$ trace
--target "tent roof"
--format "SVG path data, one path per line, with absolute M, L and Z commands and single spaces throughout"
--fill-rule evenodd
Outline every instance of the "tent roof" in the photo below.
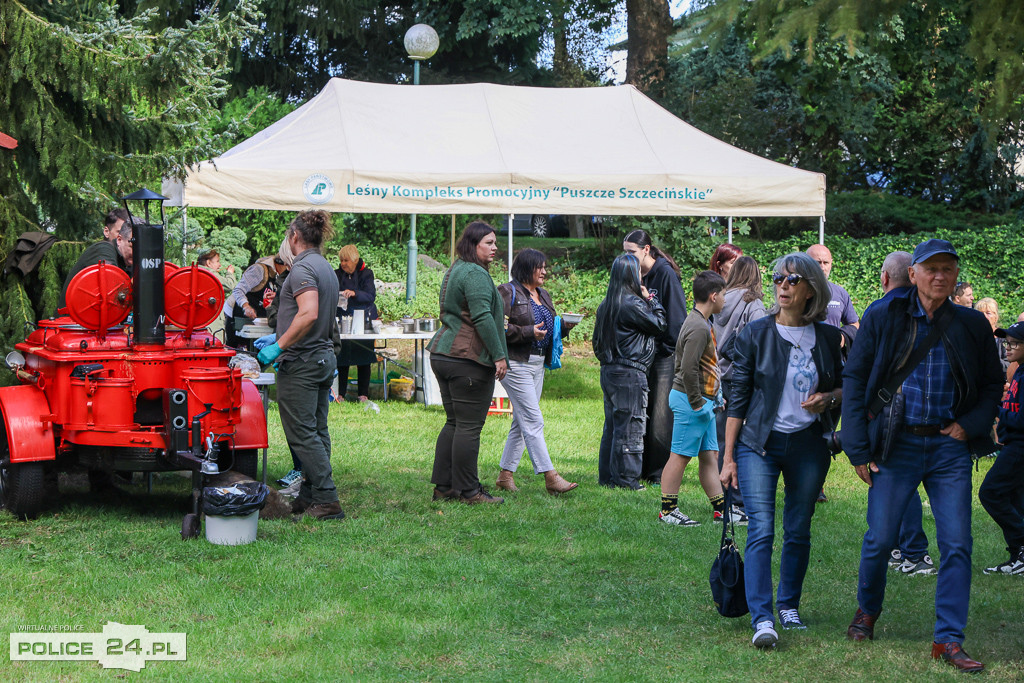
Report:
M 264 130 L 216 158 L 191 169 L 183 184 L 165 181 L 164 193 L 190 206 L 294 210 L 320 206 L 331 211 L 387 213 L 549 213 L 599 215 L 823 216 L 825 209 L 825 175 L 799 170 L 745 152 L 703 133 L 667 112 L 632 86 L 561 89 L 505 86 L 488 84 L 410 86 L 367 83 L 335 78 L 312 100 Z

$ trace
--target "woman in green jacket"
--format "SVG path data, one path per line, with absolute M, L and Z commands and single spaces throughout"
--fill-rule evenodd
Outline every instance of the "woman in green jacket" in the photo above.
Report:
M 496 236 L 493 227 L 483 221 L 474 221 L 466 227 L 456 246 L 457 258 L 446 274 L 440 293 L 440 312 L 441 326 L 428 345 L 431 367 L 437 379 L 447 419 L 437 439 L 432 479 L 434 500 L 455 499 L 468 504 L 504 502 L 502 498 L 491 496 L 480 484 L 477 465 L 480 435 L 493 395 L 495 381 L 503 378 L 507 370 L 507 352 L 503 320 L 503 302 L 487 269 L 496 255 Z

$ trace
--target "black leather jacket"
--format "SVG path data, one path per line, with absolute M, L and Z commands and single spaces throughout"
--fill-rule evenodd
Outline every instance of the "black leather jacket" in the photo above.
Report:
M 614 322 L 614 345 L 605 346 L 602 310 L 608 303 L 604 302 L 598 307 L 597 321 L 592 339 L 595 355 L 602 365 L 611 364 L 622 364 L 645 371 L 649 368 L 655 354 L 655 340 L 666 328 L 667 323 L 665 310 L 655 296 L 649 302 L 634 294 L 625 294 L 617 319 Z
M 737 336 L 734 347 L 733 374 L 730 390 L 728 416 L 745 419 L 738 439 L 755 451 L 763 453 L 764 445 L 775 422 L 785 382 L 792 344 L 780 335 L 775 324 L 775 316 L 767 316 L 749 323 Z M 843 365 L 840 344 L 841 333 L 839 329 L 824 323 L 814 323 L 816 339 L 812 354 L 818 375 L 817 392 L 829 392 L 841 386 Z M 827 429 L 833 429 L 838 417 L 838 411 L 826 411 L 819 418 Z

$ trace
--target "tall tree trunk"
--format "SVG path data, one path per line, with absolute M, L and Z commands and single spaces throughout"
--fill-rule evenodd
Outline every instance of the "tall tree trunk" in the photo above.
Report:
M 664 80 L 667 57 L 667 43 L 672 24 L 669 8 L 668 0 L 626 0 L 627 18 L 628 49 L 625 81 L 648 93 L 655 91 Z

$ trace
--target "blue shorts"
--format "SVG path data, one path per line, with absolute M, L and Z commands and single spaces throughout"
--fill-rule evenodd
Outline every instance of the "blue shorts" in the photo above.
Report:
M 705 399 L 705 405 L 698 411 L 693 410 L 686 394 L 672 388 L 669 397 L 669 405 L 674 415 L 671 450 L 672 453 L 688 457 L 695 457 L 702 451 L 719 451 L 713 401 Z

